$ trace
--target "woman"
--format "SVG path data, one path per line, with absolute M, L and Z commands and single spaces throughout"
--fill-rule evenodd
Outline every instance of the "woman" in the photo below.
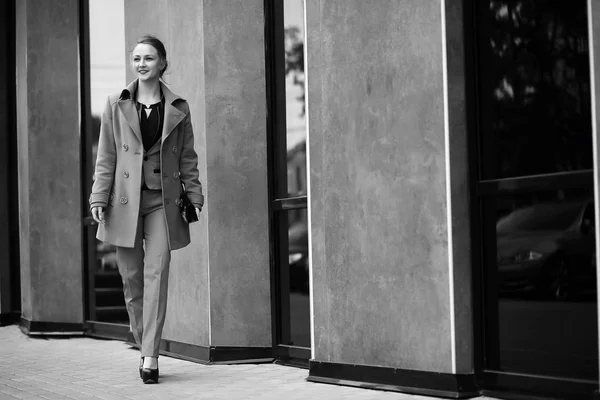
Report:
M 204 203 L 201 185 L 198 178 L 197 159 L 188 103 L 171 92 L 161 80 L 168 65 L 165 47 L 160 40 L 152 36 L 144 36 L 137 43 L 131 55 L 131 67 L 137 78 L 120 93 L 109 96 L 102 116 L 94 183 L 89 201 L 93 218 L 99 225 L 97 236 L 99 240 L 115 245 L 119 271 L 122 277 L 126 305 L 134 338 L 141 349 L 139 372 L 144 383 L 157 383 L 159 348 L 166 311 L 170 251 L 182 248 L 190 243 L 189 226 L 179 208 L 182 185 L 198 216 Z

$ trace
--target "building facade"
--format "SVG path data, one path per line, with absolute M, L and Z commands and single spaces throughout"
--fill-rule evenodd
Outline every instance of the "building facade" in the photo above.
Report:
M 0 323 L 20 323 L 26 333 L 66 331 L 125 340 L 130 335 L 113 248 L 97 241 L 87 206 L 99 129 L 97 104 L 131 80 L 127 58 L 138 37 L 149 32 L 165 41 L 170 65 L 167 84 L 190 103 L 201 177 L 207 202 L 199 222 L 191 226 L 192 245 L 173 253 L 167 315 L 161 352 L 199 362 L 279 362 L 307 368 L 308 380 L 446 397 L 509 396 L 592 398 L 598 395 L 599 372 L 597 278 L 598 136 L 597 74 L 600 70 L 600 5 L 593 0 L 553 1 L 507 0 L 125 0 L 17 0 L 2 2 L 0 113 L 0 219 Z

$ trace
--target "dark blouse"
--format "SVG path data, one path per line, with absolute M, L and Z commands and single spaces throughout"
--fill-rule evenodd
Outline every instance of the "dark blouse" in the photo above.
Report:
M 138 102 L 140 109 L 140 127 L 142 135 L 143 144 L 146 151 L 150 150 L 161 138 L 164 122 L 164 97 L 161 101 L 147 106 Z

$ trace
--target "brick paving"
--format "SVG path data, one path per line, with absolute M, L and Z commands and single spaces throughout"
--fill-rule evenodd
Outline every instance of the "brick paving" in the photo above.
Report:
M 138 369 L 139 353 L 123 342 L 82 337 L 30 337 L 22 333 L 18 326 L 0 327 L 0 399 L 103 399 L 107 400 L 128 399 L 292 399 L 389 400 L 423 400 L 427 397 L 341 386 L 306 382 L 307 370 L 272 364 L 204 365 L 163 356 L 159 360 L 161 375 L 159 385 L 145 385 L 140 381 Z

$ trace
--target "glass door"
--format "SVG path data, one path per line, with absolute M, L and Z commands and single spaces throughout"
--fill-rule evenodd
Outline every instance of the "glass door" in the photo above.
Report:
M 121 91 L 126 85 L 125 73 L 127 68 L 124 29 L 124 0 L 83 0 L 82 43 L 83 66 L 82 83 L 83 124 L 82 131 L 84 136 L 82 154 L 84 169 L 83 183 L 85 203 L 84 233 L 86 242 L 87 306 L 88 333 L 101 336 L 126 339 L 129 329 L 129 321 L 125 306 L 122 283 L 117 267 L 115 246 L 105 244 L 95 238 L 97 227 L 88 210 L 87 200 L 91 191 L 100 127 L 100 119 L 109 94 Z
M 482 2 L 474 1 L 477 96 L 476 108 L 477 120 L 475 190 L 476 239 L 480 257 L 480 277 L 478 284 L 483 304 L 480 327 L 482 354 L 479 367 L 485 389 L 557 396 L 590 395 L 598 386 L 598 350 L 592 133 L 587 16 L 586 0 L 557 1 L 529 0 L 487 0 Z
M 0 248 L 0 325 L 18 322 L 21 315 L 21 297 L 19 239 L 20 235 L 19 229 L 18 166 L 16 112 L 17 107 L 16 102 L 16 19 L 15 1 L 4 1 L 0 6 L 0 19 L 2 23 L 0 30 L 0 53 L 4 54 L 4 59 L 0 66 L 0 79 L 2 83 L 0 87 L 0 162 L 2 166 L 0 174 L 0 211 L 3 223 L 0 229 L 0 237 L 2 241 Z
M 267 0 L 266 5 L 269 35 L 267 40 L 269 107 L 270 196 L 270 212 L 272 227 L 272 276 L 274 299 L 274 342 L 276 355 L 281 362 L 299 362 L 306 365 L 310 355 L 311 338 L 310 327 L 307 185 L 306 141 L 307 135 L 305 108 L 304 64 L 304 0 Z

